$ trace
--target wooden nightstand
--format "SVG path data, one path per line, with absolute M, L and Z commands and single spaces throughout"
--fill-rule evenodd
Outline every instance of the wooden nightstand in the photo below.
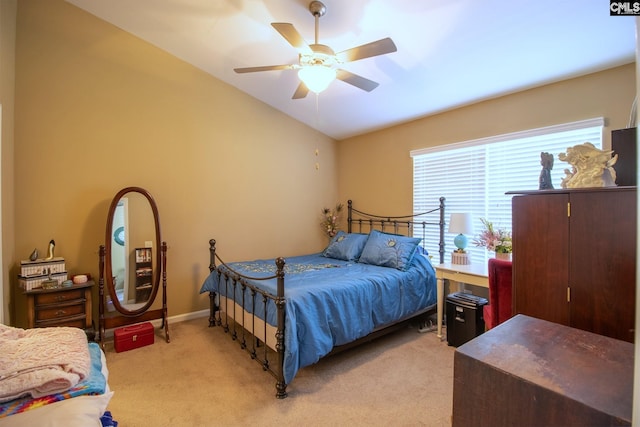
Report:
M 91 289 L 95 282 L 91 280 L 86 283 L 52 289 L 35 289 L 23 292 L 27 297 L 27 305 L 28 327 L 70 326 L 85 329 L 89 336 L 89 331 L 93 330 Z

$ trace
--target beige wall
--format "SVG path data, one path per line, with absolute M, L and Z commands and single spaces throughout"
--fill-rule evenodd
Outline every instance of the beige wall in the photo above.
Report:
M 635 63 L 601 72 L 525 91 L 494 99 L 340 142 L 338 147 L 339 165 L 340 199 L 358 197 L 357 204 L 368 211 L 387 211 L 390 207 L 397 210 L 398 215 L 412 212 L 412 160 L 409 155 L 410 150 L 458 142 L 597 117 L 605 117 L 604 146 L 610 148 L 610 130 L 626 128 L 635 94 Z M 556 161 L 556 168 L 562 164 Z
M 10 267 L 13 263 L 15 234 L 14 229 L 14 161 L 14 138 L 15 58 L 15 40 L 17 0 L 0 0 L 0 103 L 2 107 L 0 146 L 1 196 L 2 241 L 1 260 L 2 264 L 0 281 L 2 290 L 1 300 L 2 306 L 0 323 L 8 323 L 10 312 L 10 291 L 12 283 L 10 279 Z
M 56 255 L 66 257 L 68 272 L 98 274 L 98 248 L 105 240 L 106 216 L 111 198 L 123 187 L 134 185 L 147 189 L 154 197 L 159 209 L 163 237 L 168 243 L 169 316 L 208 308 L 208 297 L 197 292 L 208 271 L 208 239 L 217 238 L 220 255 L 227 260 L 297 254 L 319 250 L 327 242 L 319 227 L 321 207 L 334 205 L 337 200 L 336 142 L 199 70 L 61 0 L 32 0 L 18 3 L 16 49 L 15 186 L 15 252 L 12 275 L 13 297 L 19 304 L 21 297 L 15 290 L 18 260 L 26 258 L 36 246 L 43 254 L 50 239 L 56 239 Z M 18 321 L 24 312 L 17 310 Z

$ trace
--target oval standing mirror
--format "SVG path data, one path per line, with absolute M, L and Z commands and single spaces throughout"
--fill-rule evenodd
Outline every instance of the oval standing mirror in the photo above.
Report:
M 160 260 L 161 238 L 157 205 L 152 197 L 146 190 L 135 187 L 129 187 L 118 192 L 112 201 L 108 214 L 106 232 L 105 282 L 111 302 L 116 310 L 123 314 L 138 314 L 147 310 L 154 301 L 158 291 L 160 282 L 158 261 Z
M 114 197 L 109 207 L 104 245 L 100 247 L 100 299 L 99 303 L 100 317 L 100 338 L 102 343 L 105 329 L 162 317 L 167 341 L 169 343 L 166 301 L 166 243 L 161 240 L 159 216 L 157 206 L 152 196 L 145 190 L 139 187 L 128 187 L 119 191 Z M 162 278 L 162 309 L 151 309 L 160 288 Z M 106 283 L 106 295 L 104 289 Z
M 113 308 L 123 314 L 139 314 L 147 310 L 154 301 L 160 285 L 160 279 L 158 262 L 160 258 L 160 223 L 157 204 L 146 190 L 136 187 L 128 187 L 118 192 L 111 203 L 107 220 L 107 233 L 105 241 L 105 281 Z

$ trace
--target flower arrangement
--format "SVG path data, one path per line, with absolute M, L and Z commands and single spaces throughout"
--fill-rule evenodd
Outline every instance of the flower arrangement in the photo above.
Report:
M 339 202 L 333 210 L 325 207 L 322 211 L 322 215 L 323 219 L 321 223 L 324 232 L 330 237 L 334 237 L 339 230 L 339 223 L 343 207 Z
M 511 232 L 506 230 L 494 227 L 493 223 L 481 217 L 481 221 L 484 227 L 482 232 L 473 242 L 476 246 L 485 247 L 490 251 L 494 251 L 497 253 L 512 253 L 512 239 Z

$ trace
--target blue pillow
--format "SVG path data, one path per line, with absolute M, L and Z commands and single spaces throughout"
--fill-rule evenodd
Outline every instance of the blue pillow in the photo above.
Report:
M 427 249 L 421 246 L 418 246 L 416 253 L 419 253 L 424 256 L 428 258 L 429 258 L 429 254 Z
M 340 230 L 333 238 L 323 253 L 323 256 L 336 259 L 348 261 L 357 261 L 361 254 L 367 240 L 368 236 L 367 234 L 346 233 Z
M 418 246 L 422 239 L 385 233 L 376 230 L 372 230 L 360 257 L 358 262 L 380 266 L 395 268 L 402 271 L 406 271 L 409 266 Z

